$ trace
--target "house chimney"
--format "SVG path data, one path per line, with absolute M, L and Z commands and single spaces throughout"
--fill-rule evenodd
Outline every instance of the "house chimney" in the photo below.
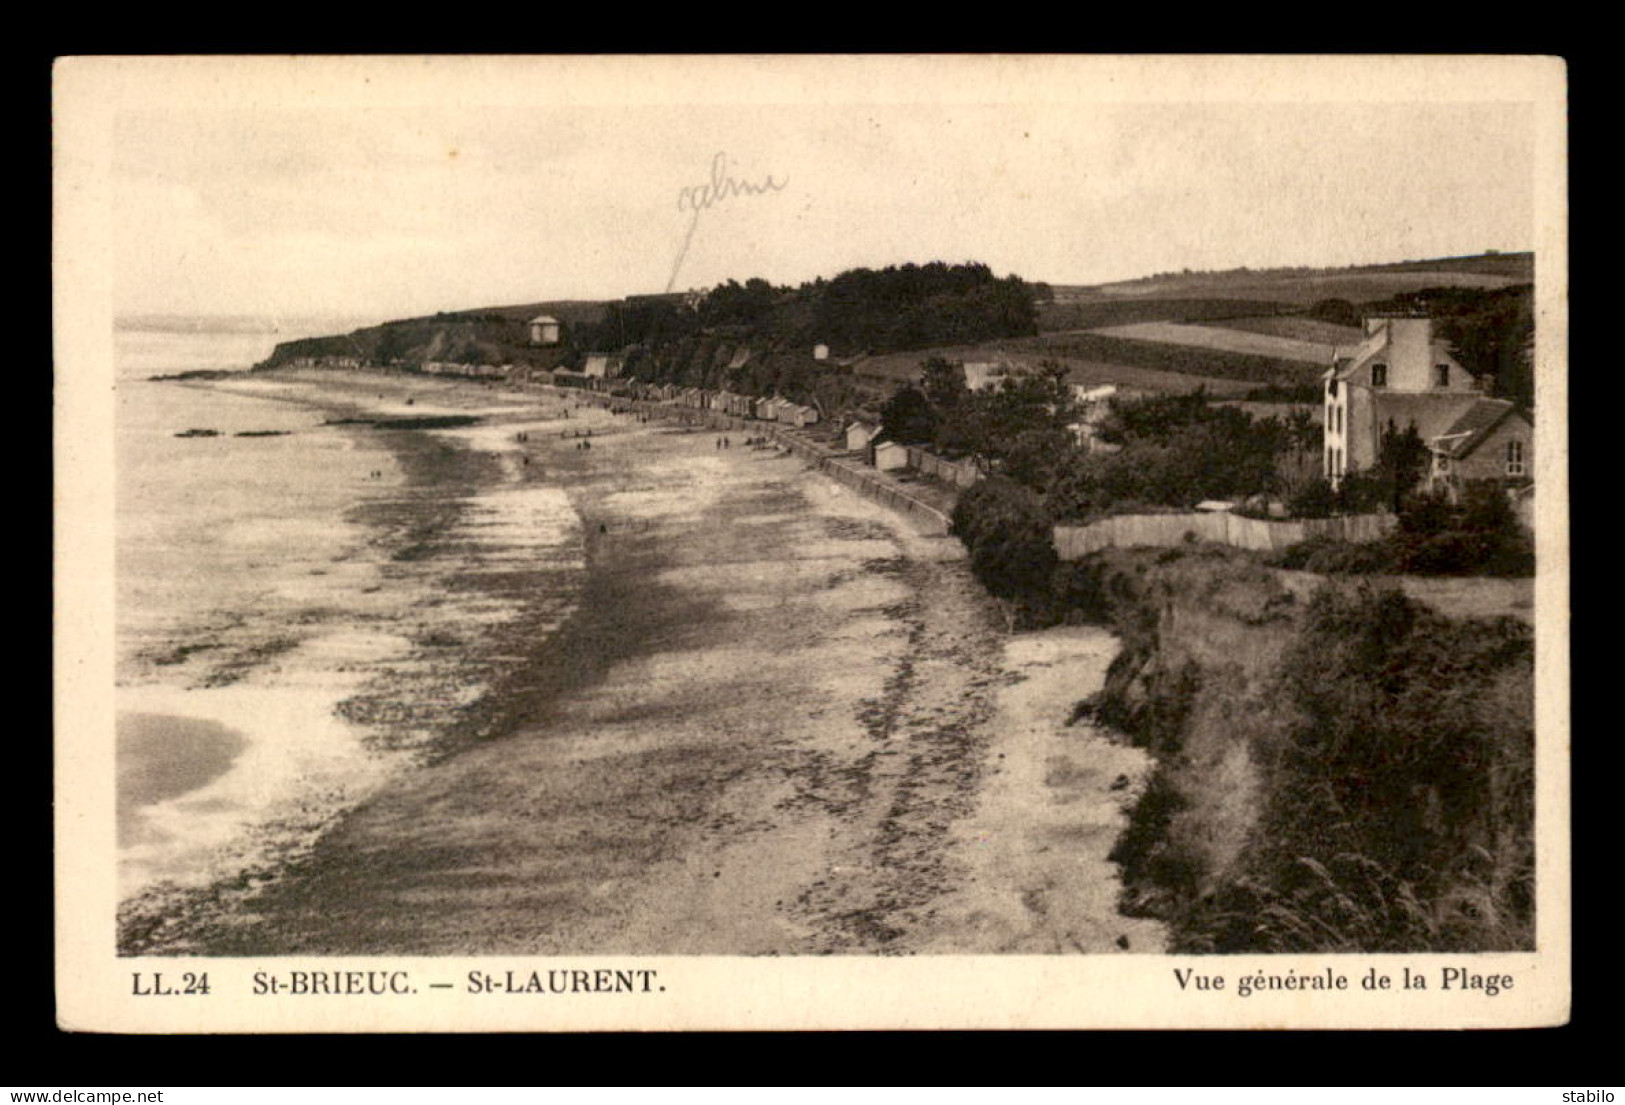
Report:
M 1394 317 L 1387 320 L 1388 327 L 1389 387 L 1399 391 L 1427 391 L 1432 385 L 1431 320 L 1425 316 L 1417 317 Z

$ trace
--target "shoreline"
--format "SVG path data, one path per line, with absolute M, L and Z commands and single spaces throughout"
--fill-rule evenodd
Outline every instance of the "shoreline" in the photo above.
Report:
M 348 536 L 314 556 L 302 549 L 297 570 L 268 573 L 266 600 L 250 613 L 199 609 L 162 644 L 142 642 L 117 687 L 120 714 L 151 712 L 232 728 L 250 738 L 224 776 L 154 804 L 132 790 L 121 820 L 142 830 L 133 851 L 120 849 L 129 887 L 121 897 L 119 945 L 125 954 L 183 944 L 199 918 L 233 914 L 243 896 L 270 879 L 323 835 L 343 812 L 417 767 L 480 738 L 493 724 L 489 689 L 513 665 L 514 638 L 545 634 L 575 600 L 570 536 L 535 511 L 549 506 L 545 489 L 514 496 L 501 458 L 470 443 L 423 431 L 379 432 L 338 421 L 359 411 L 391 412 L 412 394 L 420 404 L 434 397 L 408 383 L 359 378 L 310 380 L 291 376 L 180 386 L 302 409 L 321 420 L 280 439 L 276 450 L 307 449 L 310 438 L 349 440 L 359 452 L 357 476 L 376 464 L 378 481 L 364 480 L 331 522 Z M 538 541 L 563 541 L 531 562 L 520 562 Z M 446 400 L 465 406 L 476 396 L 447 393 Z
M 494 681 L 480 732 L 447 744 L 443 752 L 346 813 L 273 880 L 245 889 L 223 909 L 184 918 L 150 951 L 160 954 L 911 954 L 1009 950 L 1121 951 L 1120 932 L 1137 929 L 1134 951 L 1156 942 L 1115 913 L 1116 885 L 1110 868 L 1092 875 L 1094 918 L 1069 940 L 1022 939 L 1020 929 L 1048 925 L 1023 879 L 1055 889 L 1054 865 L 993 869 L 963 831 L 967 824 L 1003 826 L 1003 848 L 1049 851 L 1021 830 L 1036 808 L 1046 824 L 1061 824 L 1079 789 L 1075 773 L 1037 792 L 1008 786 L 1056 748 L 1001 729 L 1011 714 L 1008 689 L 1026 676 L 1009 657 L 996 607 L 970 576 L 954 540 L 921 536 L 907 521 L 775 450 L 715 449 L 714 433 L 650 422 L 589 406 L 574 411 L 566 431 L 592 429 L 592 449 L 541 432 L 523 444 L 523 483 L 559 482 L 583 523 L 581 602 L 550 636 L 521 643 L 523 658 Z M 984 915 L 999 913 L 1003 932 L 993 939 Z M 493 390 L 461 385 L 465 403 Z

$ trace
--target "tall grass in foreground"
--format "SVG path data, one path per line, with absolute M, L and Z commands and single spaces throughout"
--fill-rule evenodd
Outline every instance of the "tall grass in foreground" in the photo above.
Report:
M 1125 664 L 1099 705 L 1102 718 L 1124 726 L 1158 755 L 1159 766 L 1114 854 L 1125 871 L 1125 907 L 1168 920 L 1176 952 L 1513 950 L 1532 948 L 1534 912 L 1532 631 L 1516 619 L 1445 619 L 1396 592 L 1331 584 L 1287 616 L 1237 621 L 1241 593 L 1261 612 L 1279 607 L 1248 568 L 1194 557 L 1140 572 L 1140 614 L 1125 619 L 1120 597 L 1115 617 L 1125 632 Z M 1147 606 L 1162 613 L 1149 633 L 1143 616 Z

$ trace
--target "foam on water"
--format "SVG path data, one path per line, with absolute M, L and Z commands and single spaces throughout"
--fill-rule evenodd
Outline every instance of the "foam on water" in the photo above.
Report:
M 201 887 L 279 863 L 309 846 L 336 815 L 389 784 L 487 692 L 500 672 L 527 659 L 484 635 L 528 614 L 527 632 L 549 633 L 570 615 L 584 561 L 579 520 L 559 488 L 527 485 L 506 428 L 448 431 L 461 445 L 501 455 L 503 481 L 459 502 L 458 521 L 437 537 L 434 556 L 402 564 L 356 512 L 358 504 L 410 495 L 385 438 L 326 424 L 310 383 L 246 378 L 218 387 L 126 380 L 118 397 L 117 610 L 119 677 L 116 700 L 120 714 L 172 720 L 177 757 L 203 733 L 225 733 L 209 748 L 230 749 L 229 764 L 212 776 L 165 757 L 162 732 L 145 740 L 137 769 L 188 784 L 181 793 L 131 787 L 135 802 L 122 808 L 121 891 L 127 898 L 148 889 Z M 403 415 L 438 413 L 438 405 L 418 403 L 398 410 Z M 490 585 L 446 587 L 447 579 L 489 578 Z M 216 429 L 216 438 L 175 438 L 190 428 Z M 242 430 L 281 430 L 285 436 L 238 438 Z
M 297 683 L 286 686 L 236 686 L 207 689 L 185 689 L 158 685 L 120 690 L 120 710 L 208 720 L 240 733 L 245 744 L 225 773 L 200 787 L 132 811 L 139 828 L 135 842 L 123 849 L 120 882 L 125 894 L 162 880 L 182 887 L 203 885 L 303 845 L 339 811 L 371 794 L 400 766 L 401 754 L 380 754 L 365 747 L 354 729 L 334 717 L 326 694 L 313 694 Z M 345 678 L 326 677 L 320 685 L 324 692 L 359 683 L 365 676 L 356 673 Z

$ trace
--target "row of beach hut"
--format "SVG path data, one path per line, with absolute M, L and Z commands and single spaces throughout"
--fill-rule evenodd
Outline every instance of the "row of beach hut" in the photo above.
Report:
M 424 374 L 470 378 L 507 379 L 516 372 L 513 364 L 497 365 L 430 361 L 422 364 L 419 368 Z
M 634 395 L 647 400 L 666 402 L 696 410 L 705 410 L 742 418 L 748 418 L 799 427 L 817 424 L 821 420 L 817 407 L 793 402 L 781 397 L 756 397 L 723 390 L 713 390 L 669 384 L 641 384 L 634 378 L 623 383 Z

